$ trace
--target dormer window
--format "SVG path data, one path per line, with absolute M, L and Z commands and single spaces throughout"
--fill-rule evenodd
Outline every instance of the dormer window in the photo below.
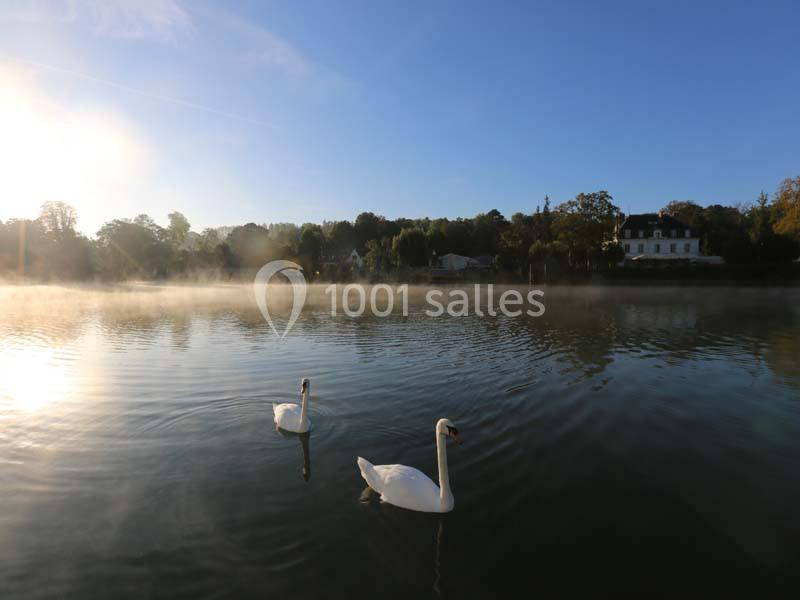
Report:
M 644 230 L 639 230 L 638 235 L 639 238 L 643 238 L 645 237 L 645 233 Z
M 672 229 L 671 232 L 671 238 L 676 238 L 677 236 L 677 231 L 676 229 Z
M 687 238 L 691 237 L 691 231 L 688 227 L 685 231 L 685 237 Z
M 654 230 L 654 238 L 657 239 L 661 239 L 661 231 L 659 230 Z
M 625 229 L 624 232 L 624 236 L 627 240 L 628 239 L 631 237 L 631 230 L 627 229 Z

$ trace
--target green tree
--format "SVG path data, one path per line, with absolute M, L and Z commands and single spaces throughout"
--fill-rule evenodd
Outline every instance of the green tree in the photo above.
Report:
M 527 269 L 529 249 L 534 240 L 534 216 L 516 212 L 512 217 L 510 223 L 501 234 L 497 258 L 498 268 L 519 273 L 523 268 Z
M 473 241 L 473 231 L 472 220 L 460 219 L 447 221 L 443 228 L 444 238 L 442 251 L 437 251 L 438 255 L 449 253 L 453 253 L 463 255 L 472 255 L 474 246 Z
M 602 190 L 598 192 L 578 194 L 575 199 L 565 202 L 557 208 L 554 223 L 554 230 L 558 240 L 566 246 L 570 266 L 579 270 L 591 270 L 603 264 L 603 247 L 614 239 L 616 226 L 621 214 L 618 207 L 612 203 L 613 198 L 607 191 Z
M 42 205 L 38 220 L 41 235 L 35 240 L 28 240 L 29 248 L 34 248 L 38 256 L 38 262 L 35 271 L 39 277 L 66 280 L 89 278 L 92 274 L 91 242 L 85 237 L 76 232 L 77 212 L 74 207 L 63 202 L 47 202 Z
M 727 262 L 738 264 L 749 262 L 753 259 L 754 254 L 745 217 L 737 208 L 714 204 L 703 209 L 704 236 L 702 249 L 705 254 L 722 256 Z
M 298 254 L 306 270 L 315 273 L 319 270 L 321 257 L 323 252 L 325 242 L 321 227 L 317 225 L 306 222 L 301 229 L 298 244 Z
M 428 264 L 428 253 L 427 238 L 424 232 L 418 228 L 405 228 L 393 239 L 392 246 L 394 252 L 403 266 L 418 267 L 424 266 Z
M 218 247 L 220 243 L 219 235 L 216 229 L 212 228 L 206 228 L 201 234 L 195 250 L 196 256 L 195 263 L 197 266 L 205 268 L 222 266 L 219 257 Z
M 663 212 L 668 215 L 673 217 L 691 229 L 697 237 L 701 237 L 704 232 L 705 221 L 703 208 L 694 202 L 690 201 L 673 201 L 663 208 Z
M 42 205 L 40 211 L 39 220 L 45 233 L 57 240 L 75 236 L 75 228 L 77 221 L 77 213 L 74 207 L 61 201 L 49 201 Z
M 237 267 L 254 268 L 259 268 L 267 262 L 281 257 L 277 255 L 277 244 L 271 240 L 267 229 L 254 223 L 250 223 L 233 229 L 226 240 L 233 257 L 234 263 Z
M 181 213 L 176 211 L 168 214 L 169 224 L 168 230 L 171 239 L 177 248 L 184 243 L 191 228 L 190 223 L 186 217 Z
M 328 242 L 328 250 L 340 254 L 348 253 L 356 246 L 356 238 L 355 231 L 352 224 L 348 221 L 337 221 L 330 224 L 329 230 L 326 234 L 326 238 Z
M 469 255 L 488 255 L 495 256 L 498 251 L 502 234 L 507 229 L 508 223 L 503 215 L 497 209 L 492 209 L 487 213 L 477 215 L 473 220 L 472 242 Z
M 164 232 L 146 215 L 139 215 L 133 222 L 119 219 L 108 222 L 97 232 L 98 260 L 101 274 L 107 277 L 121 279 L 137 277 L 167 276 L 171 247 L 159 236 Z
M 364 259 L 368 268 L 374 272 L 379 272 L 388 270 L 394 265 L 396 258 L 393 248 L 392 238 L 384 237 L 379 240 L 372 239 L 367 242 L 366 249 L 366 253 Z
M 750 209 L 748 216 L 749 222 L 749 236 L 755 255 L 756 261 L 761 262 L 769 259 L 768 250 L 771 240 L 774 235 L 771 222 L 771 212 L 767 195 L 762 191 L 760 194 L 756 205 Z
M 382 226 L 385 219 L 370 212 L 362 212 L 356 218 L 354 225 L 354 237 L 356 247 L 360 250 L 366 248 L 368 240 L 375 240 L 380 239 Z
M 544 204 L 539 221 L 537 224 L 537 238 L 547 243 L 551 242 L 554 236 L 552 230 L 552 225 L 553 219 L 550 204 L 550 199 L 547 194 L 544 199 Z

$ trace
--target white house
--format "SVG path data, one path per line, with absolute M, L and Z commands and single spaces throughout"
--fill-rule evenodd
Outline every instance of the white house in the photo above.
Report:
M 660 260 L 689 259 L 693 260 L 699 258 L 699 238 L 693 230 L 673 217 L 662 213 L 652 214 L 629 215 L 619 229 L 617 235 L 617 240 L 625 251 L 625 260 L 634 260 L 653 259 Z
M 345 258 L 343 262 L 345 265 L 352 266 L 359 268 L 359 269 L 363 267 L 363 260 L 358 251 L 354 248 L 349 255 Z
M 475 259 L 465 256 L 449 253 L 439 257 L 439 268 L 457 271 L 461 271 L 471 267 L 478 267 L 480 263 Z

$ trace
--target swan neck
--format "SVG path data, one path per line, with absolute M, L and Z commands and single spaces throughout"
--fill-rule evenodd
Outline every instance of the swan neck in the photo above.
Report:
M 437 431 L 437 451 L 439 478 L 440 494 L 440 500 L 443 509 L 449 509 L 453 501 L 452 493 L 450 487 L 445 435 Z
M 309 394 L 307 390 L 302 393 L 302 399 L 300 420 L 301 426 L 307 425 L 308 421 L 308 398 Z

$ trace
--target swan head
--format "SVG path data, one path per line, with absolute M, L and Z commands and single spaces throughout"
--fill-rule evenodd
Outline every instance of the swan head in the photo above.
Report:
M 301 381 L 301 394 L 309 391 L 310 389 L 310 380 L 307 378 L 302 378 Z
M 461 445 L 461 439 L 458 430 L 452 422 L 448 419 L 443 418 L 438 421 L 436 427 L 438 435 L 443 435 L 450 438 L 458 444 Z

